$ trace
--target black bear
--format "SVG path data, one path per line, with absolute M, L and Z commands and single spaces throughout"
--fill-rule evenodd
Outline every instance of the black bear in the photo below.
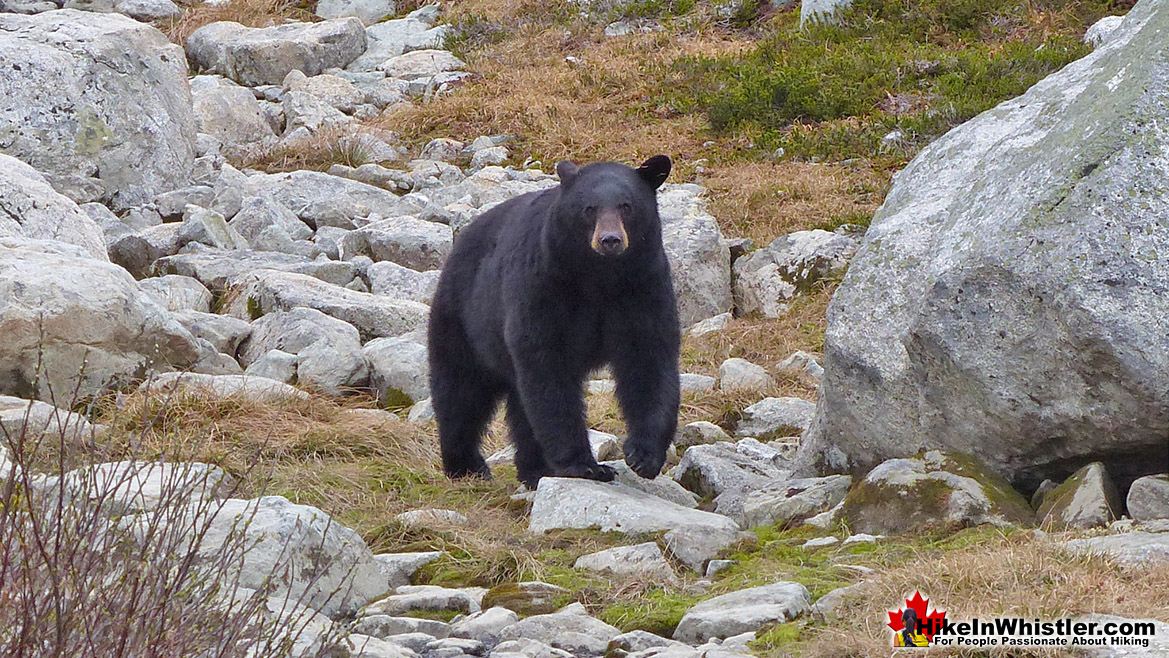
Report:
M 514 198 L 485 212 L 460 233 L 442 274 L 432 303 L 428 337 L 432 401 L 438 425 L 444 469 L 450 478 L 477 475 L 488 479 L 491 473 L 479 449 L 480 439 L 500 399 L 506 400 L 506 415 L 515 449 L 519 480 L 533 488 L 542 476 L 579 477 L 610 482 L 616 475 L 612 468 L 596 463 L 588 441 L 583 387 L 589 371 L 609 363 L 629 433 L 624 445 L 626 463 L 643 478 L 658 476 L 676 427 L 679 402 L 678 364 L 680 329 L 669 266 L 663 245 L 655 191 L 670 174 L 671 159 L 660 155 L 649 158 L 637 169 L 609 161 L 580 167 L 566 161 L 557 164 L 560 186 Z

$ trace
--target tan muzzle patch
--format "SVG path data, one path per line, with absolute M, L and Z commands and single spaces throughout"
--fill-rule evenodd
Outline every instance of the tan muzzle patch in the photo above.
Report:
M 621 215 L 615 210 L 604 210 L 598 215 L 591 241 L 591 245 L 594 251 L 603 255 L 617 255 L 623 252 L 628 246 L 628 238 Z

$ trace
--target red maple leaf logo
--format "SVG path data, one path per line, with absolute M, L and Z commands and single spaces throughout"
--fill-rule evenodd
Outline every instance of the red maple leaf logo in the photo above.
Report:
M 916 591 L 912 599 L 906 599 L 906 605 L 917 613 L 918 620 L 923 622 L 922 629 L 923 634 L 932 642 L 935 632 L 941 628 L 941 623 L 945 618 L 947 612 L 935 610 L 927 614 L 927 610 L 930 600 L 922 598 L 920 592 Z M 904 628 L 902 617 L 904 609 L 900 609 L 896 611 L 888 611 L 889 621 L 888 625 L 893 631 L 898 632 Z

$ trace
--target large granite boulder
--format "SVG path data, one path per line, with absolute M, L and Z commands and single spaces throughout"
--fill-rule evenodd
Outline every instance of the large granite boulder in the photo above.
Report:
M 157 193 L 181 186 L 192 169 L 195 153 L 195 123 L 184 52 L 157 29 L 122 15 L 63 10 L 34 15 L 0 14 L 0 118 L 0 142 L 5 153 L 17 157 L 47 175 L 95 180 L 116 206 L 129 207 L 150 201 Z
M 688 327 L 702 320 L 730 311 L 732 304 L 730 250 L 723 242 L 722 235 L 716 220 L 706 209 L 706 202 L 703 197 L 704 189 L 696 185 L 669 185 L 662 185 L 658 195 L 659 210 L 662 221 L 663 242 L 670 262 L 673 282 L 677 297 L 680 322 L 683 327 Z
M 1131 11 L 1109 41 L 1084 58 L 1039 82 L 1021 97 L 1000 104 L 930 144 L 897 177 L 829 307 L 823 381 L 817 418 L 805 437 L 800 462 L 804 471 L 863 473 L 884 460 L 936 447 L 970 452 L 1025 491 L 1047 478 L 1060 481 L 1077 465 L 1101 460 L 1123 490 L 1136 476 L 1169 471 L 1166 433 L 1169 428 L 1169 334 L 1164 329 L 1169 310 L 1169 223 L 1169 133 L 1159 126 L 1169 125 L 1169 40 L 1169 1 L 1143 0 Z
M 102 228 L 71 200 L 57 193 L 46 179 L 32 167 L 12 157 L 0 154 L 0 236 L 58 240 L 81 247 L 93 258 L 108 261 Z
M 119 266 L 94 259 L 79 248 L 59 242 L 6 238 L 0 240 L 0 337 L 0 393 L 68 402 L 76 389 L 82 396 L 97 393 L 109 382 L 142 377 L 152 367 L 163 369 L 191 367 L 202 358 L 197 339 L 139 287 L 131 275 Z M 37 371 L 38 359 L 42 362 L 39 377 Z
M 262 28 L 251 28 L 232 22 L 218 22 L 203 26 L 191 34 L 187 42 L 188 52 L 193 63 L 203 70 L 219 73 L 246 86 L 281 84 L 289 71 L 298 70 L 309 76 L 318 75 L 328 69 L 346 66 L 366 49 L 365 27 L 358 18 L 344 18 L 316 23 L 290 23 Z

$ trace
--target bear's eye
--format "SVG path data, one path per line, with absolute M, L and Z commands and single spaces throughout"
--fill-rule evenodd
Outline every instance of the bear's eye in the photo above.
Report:
M 618 207 L 620 211 L 624 214 L 628 214 L 632 211 L 632 207 L 630 203 L 626 202 L 622 202 Z
M 584 212 L 585 215 L 590 217 L 596 214 L 598 208 L 594 205 L 590 205 L 585 207 Z

